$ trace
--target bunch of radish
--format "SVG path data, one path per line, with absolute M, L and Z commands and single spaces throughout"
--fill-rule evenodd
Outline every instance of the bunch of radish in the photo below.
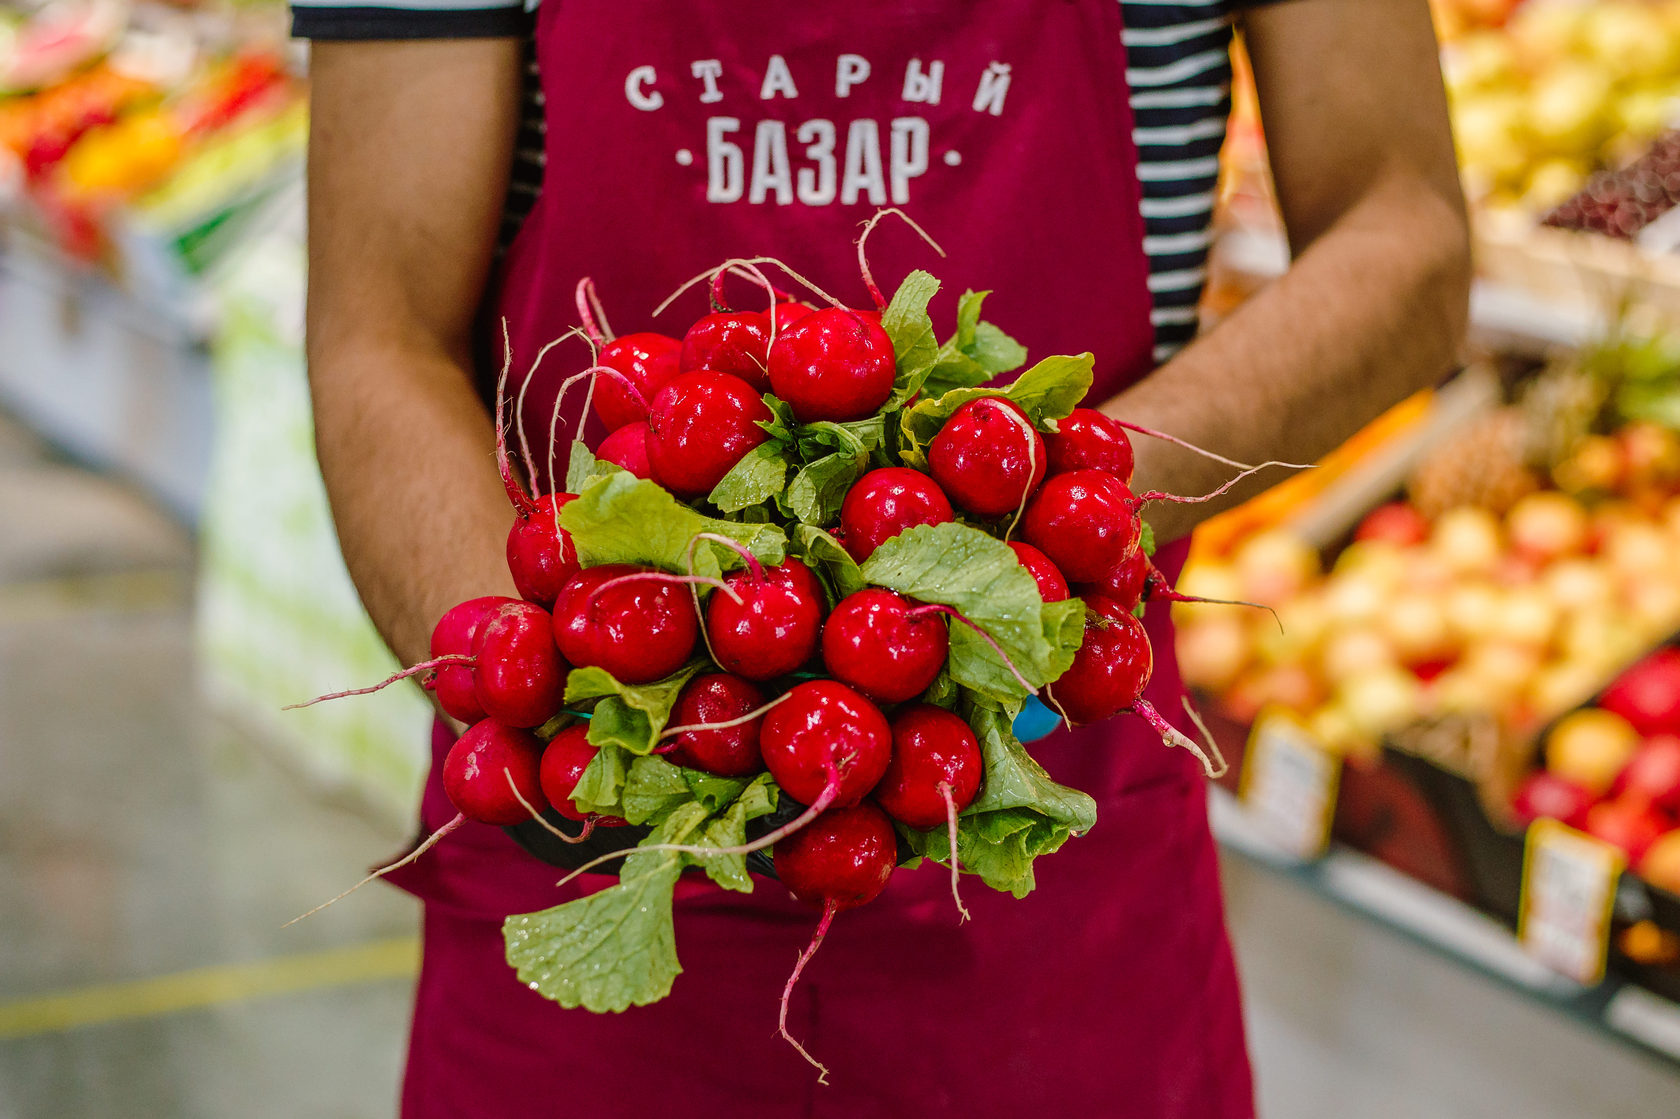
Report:
M 1143 505 L 1169 495 L 1133 492 L 1130 426 L 1080 404 L 1092 384 L 1092 355 L 1047 358 L 999 388 L 989 382 L 1024 365 L 1025 350 L 979 316 L 985 292 L 961 296 L 955 333 L 941 345 L 927 311 L 938 281 L 914 271 L 888 302 L 874 285 L 859 239 L 859 257 L 876 309 L 850 309 L 773 260 L 734 260 L 706 273 L 713 306 L 680 339 L 647 332 L 613 337 L 589 281 L 579 284 L 580 335 L 593 351 L 588 367 L 565 383 L 587 383 L 593 412 L 610 432 L 594 451 L 572 442 L 565 477 L 549 480 L 525 447 L 523 481 L 504 439 L 497 457 L 514 513 L 506 557 L 521 598 L 477 597 L 447 611 L 432 634 L 432 660 L 413 668 L 446 714 L 468 726 L 443 763 L 443 786 L 460 815 L 419 850 L 465 821 L 543 827 L 571 843 L 599 828 L 635 825 L 623 849 L 573 869 L 572 876 L 619 861 L 615 885 L 506 923 L 507 955 L 522 981 L 564 1005 L 611 1012 L 663 998 L 679 971 L 672 938 L 671 892 L 684 867 L 698 867 L 724 888 L 751 891 L 746 855 L 768 848 L 780 883 L 823 915 L 782 999 L 782 1035 L 793 985 L 836 914 L 879 897 L 900 864 L 923 857 L 969 873 L 1020 897 L 1033 888 L 1032 862 L 1096 822 L 1092 798 L 1051 781 L 1014 732 L 1024 708 L 1043 704 L 1072 726 L 1130 711 L 1214 764 L 1143 699 L 1154 657 L 1139 615 L 1146 597 L 1176 597 L 1153 565 Z M 723 298 L 729 277 L 751 279 L 765 298 L 765 310 L 735 310 Z M 771 266 L 812 291 L 812 305 L 795 299 L 765 278 Z

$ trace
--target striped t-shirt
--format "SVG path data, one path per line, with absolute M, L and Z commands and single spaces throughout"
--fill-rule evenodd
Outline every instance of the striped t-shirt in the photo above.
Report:
M 1121 0 L 1141 187 L 1157 362 L 1164 361 L 1193 338 L 1198 328 L 1197 307 L 1205 281 L 1211 219 L 1219 172 L 1218 159 L 1231 106 L 1229 53 L 1234 11 L 1264 0 Z M 349 5 L 340 0 L 293 0 L 294 32 L 301 37 L 324 39 L 437 38 L 528 34 L 530 18 L 518 0 L 382 0 Z M 534 65 L 527 72 L 525 102 L 504 226 L 508 238 L 527 214 L 541 185 L 543 165 L 543 105 Z

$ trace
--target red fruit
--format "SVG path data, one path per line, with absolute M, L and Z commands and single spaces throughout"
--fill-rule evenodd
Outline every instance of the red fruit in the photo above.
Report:
M 1127 432 L 1118 422 L 1092 408 L 1078 408 L 1058 422 L 1058 432 L 1047 437 L 1050 469 L 1058 474 L 1081 469 L 1099 469 L 1108 472 L 1127 485 L 1131 485 L 1134 468 L 1134 452 Z
M 1355 532 L 1355 539 L 1362 541 L 1384 541 L 1407 547 L 1421 544 L 1429 536 L 1429 523 L 1414 507 L 1402 502 L 1395 502 L 1378 507 L 1367 514 Z
M 638 478 L 652 479 L 653 475 L 649 459 L 648 444 L 649 424 L 639 421 L 630 423 L 611 432 L 602 441 L 596 452 L 596 457 L 601 460 L 614 463 Z
M 513 793 L 513 789 L 540 814 L 548 805 L 539 777 L 541 743 L 533 734 L 485 719 L 468 728 L 446 754 L 442 775 L 443 788 L 457 811 L 470 820 L 496 826 L 508 826 L 530 819 L 530 813 Z
M 896 374 L 895 357 L 890 338 L 878 323 L 847 309 L 827 308 L 802 316 L 778 337 L 770 355 L 769 372 L 771 391 L 788 403 L 797 419 L 804 423 L 825 420 L 841 422 L 865 418 L 878 410 L 891 394 Z
M 1008 546 L 1015 552 L 1019 562 L 1035 580 L 1042 600 L 1047 603 L 1062 601 L 1070 597 L 1069 587 L 1060 570 L 1043 552 L 1031 545 L 1011 540 Z
M 728 374 L 743 380 L 758 393 L 769 391 L 770 383 L 766 372 L 769 347 L 769 319 L 765 313 L 732 311 L 710 314 L 699 319 L 689 330 L 681 343 L 680 370 L 684 374 L 702 371 Z
M 946 660 L 949 636 L 942 615 L 931 613 L 911 618 L 912 604 L 892 591 L 867 587 L 843 598 L 830 614 L 822 633 L 823 662 L 832 675 L 875 700 L 889 703 L 910 699 L 922 693 L 932 684 Z
M 721 592 L 710 595 L 706 610 L 706 627 L 712 651 L 721 668 L 751 680 L 763 681 L 792 672 L 807 662 L 815 651 L 821 627 L 824 601 L 821 584 L 806 565 L 795 559 L 764 569 L 762 579 L 745 570 L 726 575 L 723 581 L 741 597 L 740 604 Z
M 877 784 L 889 764 L 892 736 L 886 719 L 874 705 L 853 689 L 833 680 L 814 680 L 795 686 L 785 700 L 767 712 L 758 736 L 764 762 L 779 786 L 796 800 L 809 806 L 829 785 L 828 767 L 831 762 L 839 775 L 838 792 L 832 804 L 838 808 L 856 804 Z
M 913 469 L 901 467 L 886 467 L 867 472 L 848 491 L 842 503 L 838 535 L 853 558 L 861 563 L 883 542 L 916 525 L 948 523 L 955 518 L 952 506 L 943 492 L 931 478 Z
M 1680 649 L 1668 647 L 1656 651 L 1622 674 L 1601 696 L 1598 705 L 1623 717 L 1643 736 L 1664 735 L 1680 735 Z
M 1591 835 L 1621 849 L 1626 855 L 1630 865 L 1637 864 L 1647 850 L 1669 827 L 1664 817 L 1643 803 L 1621 799 L 1602 801 L 1592 806 L 1586 813 L 1584 830 Z
M 1083 596 L 1088 609 L 1084 640 L 1069 669 L 1048 688 L 1052 708 L 1062 710 L 1074 723 L 1091 723 L 1111 716 L 1137 703 L 1149 681 L 1153 665 L 1152 650 L 1144 626 L 1120 603 L 1096 593 Z
M 688 661 L 698 637 L 698 624 L 690 590 L 682 584 L 654 579 L 633 580 L 596 594 L 596 589 L 611 580 L 642 570 L 628 565 L 604 565 L 583 569 L 562 591 L 555 604 L 553 638 L 568 661 L 577 666 L 600 666 L 623 684 L 647 683 L 668 676 Z
M 806 304 L 797 302 L 783 302 L 777 304 L 773 311 L 774 319 L 778 335 L 792 324 L 812 312 L 814 308 Z
M 983 758 L 975 734 L 966 721 L 948 711 L 928 704 L 913 704 L 892 719 L 893 749 L 891 760 L 873 797 L 892 818 L 921 831 L 947 824 L 947 806 L 939 786 L 948 786 L 957 813 L 966 808 L 977 794 L 983 773 Z
M 1680 814 L 1680 738 L 1673 735 L 1661 735 L 1646 739 L 1616 779 L 1615 792 L 1625 799 L 1641 801 L 1661 810 Z
M 472 656 L 474 635 L 485 619 L 500 606 L 517 604 L 519 600 L 502 596 L 486 596 L 469 600 L 453 607 L 440 618 L 431 635 L 430 652 L 433 658 L 449 655 Z M 449 665 L 437 669 L 432 684 L 440 706 L 450 716 L 464 723 L 473 724 L 485 718 L 485 713 L 476 696 L 474 665 Z
M 654 479 L 677 494 L 689 498 L 705 496 L 745 454 L 768 438 L 758 422 L 773 418 L 757 391 L 741 378 L 718 372 L 685 373 L 661 388 L 650 409 L 647 451 Z
M 1087 469 L 1049 476 L 1026 508 L 1022 530 L 1027 541 L 1040 549 L 1056 563 L 1066 578 L 1074 582 L 1096 582 L 1140 546 L 1141 527 L 1136 500 L 1126 484 L 1102 470 Z
M 871 901 L 885 889 L 897 862 L 897 838 L 891 823 L 881 810 L 866 802 L 849 808 L 831 809 L 801 830 L 775 844 L 773 862 L 779 879 L 797 899 L 809 905 L 845 910 Z
M 1000 516 L 1015 511 L 1044 478 L 1047 466 L 1046 444 L 1019 406 L 1006 399 L 986 397 L 970 401 L 957 409 L 930 443 L 928 457 L 932 475 L 956 506 L 979 516 Z
M 1538 770 L 1528 775 L 1519 787 L 1512 803 L 1513 812 L 1524 826 L 1540 818 L 1552 818 L 1576 828 L 1584 828 L 1587 811 L 1594 802 L 1594 795 L 1579 784 L 1545 770 Z
M 598 752 L 598 748 L 587 741 L 587 724 L 576 724 L 560 731 L 542 751 L 539 775 L 542 791 L 549 805 L 565 818 L 582 822 L 587 814 L 579 811 L 571 799 L 578 782 Z
M 557 653 L 551 615 L 534 604 L 524 602 L 498 607 L 475 631 L 472 654 L 476 657 L 475 692 L 479 704 L 489 718 L 512 727 L 527 728 L 539 726 L 559 712 L 568 668 Z
M 759 744 L 763 716 L 730 728 L 683 732 L 672 736 L 666 758 L 674 764 L 725 777 L 741 777 L 760 772 L 764 766 Z M 765 694 L 751 682 L 725 672 L 697 676 L 684 687 L 672 709 L 668 727 L 732 721 L 764 705 Z
M 634 384 L 635 390 L 612 376 L 598 376 L 593 389 L 594 408 L 608 431 L 615 431 L 628 424 L 646 421 L 648 404 L 662 387 L 677 376 L 679 353 L 683 343 L 659 333 L 644 332 L 621 336 L 603 347 L 598 363 L 617 371 Z
M 1113 599 L 1130 609 L 1135 609 L 1147 596 L 1146 592 L 1150 589 L 1150 579 L 1153 568 L 1149 558 L 1140 549 L 1133 552 L 1112 568 L 1102 577 L 1091 584 L 1090 589 Z
M 575 499 L 576 495 L 563 493 L 538 497 L 531 513 L 518 516 L 509 532 L 506 544 L 507 562 L 516 587 L 524 599 L 545 606 L 551 605 L 563 585 L 578 569 L 576 554 L 569 533 L 557 525 L 556 504 L 561 507 Z

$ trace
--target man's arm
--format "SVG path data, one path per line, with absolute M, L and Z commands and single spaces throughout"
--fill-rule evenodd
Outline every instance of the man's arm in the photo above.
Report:
M 405 664 L 426 659 L 432 625 L 447 608 L 470 596 L 514 592 L 501 547 L 512 518 L 494 466 L 494 424 L 474 391 L 469 355 L 472 324 L 489 268 L 509 171 L 518 110 L 519 44 L 514 38 L 425 42 L 317 43 L 313 49 L 309 173 L 308 361 L 320 462 L 348 568 L 376 625 Z
M 1467 228 L 1429 12 L 1425 0 L 1288 0 L 1245 13 L 1241 21 L 1254 69 L 1278 199 L 1295 258 L 1289 271 L 1146 380 L 1109 401 L 1104 409 L 1245 461 L 1315 461 L 1391 404 L 1440 379 L 1455 362 L 1466 324 L 1470 267 Z M 1210 491 L 1229 477 L 1230 470 L 1155 440 L 1138 437 L 1138 485 L 1187 495 Z M 1184 534 L 1198 521 L 1280 479 L 1270 471 L 1219 504 L 1151 506 L 1148 519 L 1165 538 Z

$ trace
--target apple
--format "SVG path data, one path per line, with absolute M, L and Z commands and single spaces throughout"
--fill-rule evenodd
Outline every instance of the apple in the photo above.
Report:
M 1594 802 L 1593 794 L 1580 785 L 1549 771 L 1541 770 L 1529 774 L 1519 786 L 1513 800 L 1512 809 L 1524 826 L 1540 818 L 1553 818 L 1575 828 L 1584 827 L 1588 810 Z
M 1630 865 L 1637 865 L 1650 848 L 1668 829 L 1668 823 L 1663 816 L 1642 803 L 1621 799 L 1612 799 L 1593 805 L 1586 813 L 1584 831 L 1624 851 Z
M 1367 514 L 1354 534 L 1357 541 L 1382 541 L 1405 547 L 1419 545 L 1427 539 L 1429 528 L 1427 520 L 1412 505 L 1402 502 L 1395 502 L 1380 506 Z
M 1606 689 L 1599 703 L 1603 708 L 1623 718 L 1642 736 L 1680 735 L 1680 649 L 1670 647 L 1658 650 L 1625 672 Z
M 1506 529 L 1511 542 L 1519 553 L 1541 562 L 1553 560 L 1579 551 L 1587 543 L 1588 521 L 1585 512 L 1577 501 L 1567 495 L 1553 491 L 1543 491 L 1520 498 L 1507 514 Z
M 1610 786 L 1637 749 L 1641 738 L 1627 721 L 1610 711 L 1593 708 L 1574 712 L 1561 719 L 1553 728 L 1545 744 L 1546 766 L 1551 772 L 1576 782 L 1596 795 L 1602 795 Z
M 1461 506 L 1445 512 L 1433 527 L 1429 546 L 1454 572 L 1463 575 L 1489 572 L 1496 566 L 1502 553 L 1502 543 L 1499 523 L 1490 511 L 1472 506 Z
M 1680 737 L 1673 735 L 1659 735 L 1647 739 L 1638 749 L 1622 771 L 1614 785 L 1615 794 L 1628 799 L 1643 801 L 1655 808 L 1673 813 L 1680 812 Z
M 1321 573 L 1318 552 L 1294 534 L 1278 529 L 1258 533 L 1239 544 L 1231 558 L 1240 587 L 1239 593 L 1227 597 L 1274 605 L 1295 597 Z

